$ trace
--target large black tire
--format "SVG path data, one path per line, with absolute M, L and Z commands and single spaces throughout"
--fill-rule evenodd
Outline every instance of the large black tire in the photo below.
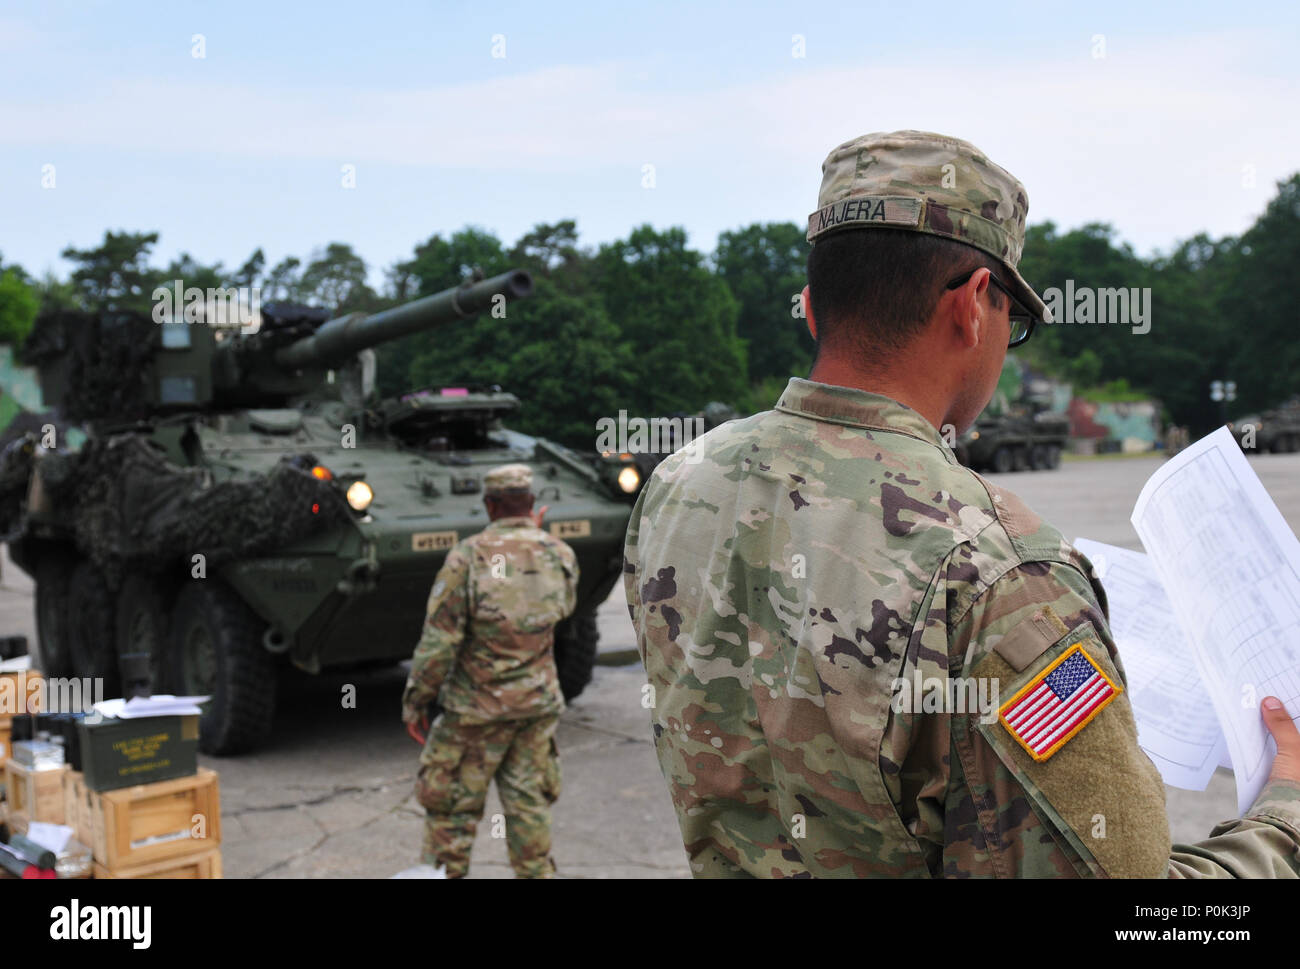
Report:
M 81 678 L 89 678 L 102 686 L 104 698 L 118 697 L 121 693 L 114 642 L 115 620 L 115 599 L 98 568 L 90 560 L 82 559 L 73 568 L 69 585 L 68 603 L 69 615 L 69 644 L 74 676 Z
M 1035 444 L 1030 447 L 1029 458 L 1030 469 L 1036 471 L 1049 469 L 1050 465 L 1048 455 L 1048 445 Z
M 37 635 L 32 657 L 33 666 L 49 677 L 65 678 L 73 676 L 72 656 L 69 639 L 70 635 L 69 584 L 75 559 L 71 553 L 54 547 L 38 551 L 34 571 L 36 585 L 35 602 Z
M 130 573 L 125 579 L 117 597 L 115 641 L 116 653 L 120 664 L 123 656 L 135 653 L 149 654 L 150 685 L 154 693 L 172 692 L 174 679 L 173 664 L 169 663 L 168 626 L 172 598 L 157 579 L 140 573 Z M 124 683 L 126 679 L 126 670 L 119 668 Z
M 599 635 L 594 609 L 577 613 L 556 626 L 554 652 L 561 689 L 567 703 L 579 696 L 591 681 L 596 658 Z
M 266 626 L 233 591 L 216 579 L 189 580 L 177 596 L 170 623 L 170 653 L 177 670 L 177 688 L 187 695 L 212 695 L 200 722 L 200 750 L 211 755 L 226 755 L 245 752 L 263 743 L 269 735 L 274 715 L 276 679 L 273 657 L 263 648 L 262 639 Z
M 1048 446 L 1048 469 L 1058 469 L 1061 463 L 1062 449 L 1060 445 L 1052 444 Z
M 1014 458 L 1011 449 L 1005 446 L 1000 446 L 995 450 L 991 463 L 991 469 L 996 473 L 1006 473 L 1012 471 L 1014 464 Z

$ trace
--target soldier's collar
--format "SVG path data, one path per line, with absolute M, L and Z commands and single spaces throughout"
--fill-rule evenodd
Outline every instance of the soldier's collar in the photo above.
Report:
M 531 516 L 509 516 L 496 519 L 489 523 L 489 527 L 507 528 L 514 527 L 533 527 L 534 523 Z
M 817 382 L 792 377 L 774 408 L 779 411 L 822 421 L 904 434 L 935 445 L 943 451 L 948 461 L 955 464 L 956 459 L 936 428 L 918 412 L 891 398 L 862 390 Z

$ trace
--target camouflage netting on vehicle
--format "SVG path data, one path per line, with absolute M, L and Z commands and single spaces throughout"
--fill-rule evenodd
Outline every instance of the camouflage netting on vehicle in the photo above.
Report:
M 24 360 L 41 367 L 44 385 L 55 391 L 60 399 L 46 401 L 57 405 L 64 419 L 74 422 L 88 421 L 110 415 L 116 420 L 131 420 L 146 416 L 150 410 L 148 364 L 155 352 L 159 326 L 142 315 L 126 312 L 94 313 L 72 310 L 58 310 L 40 315 L 23 349 Z
M 0 453 L 12 442 L 29 434 L 33 434 L 33 439 L 38 439 L 47 426 L 55 428 L 57 440 L 67 440 L 65 434 L 70 426 L 54 409 L 41 412 L 19 412 L 15 414 L 8 425 L 0 433 Z
M 212 484 L 205 469 L 174 467 L 141 436 L 128 435 L 92 440 L 77 454 L 48 454 L 39 462 L 42 483 L 59 506 L 69 508 L 77 546 L 102 570 L 111 588 L 118 586 L 126 569 L 155 572 L 182 564 L 187 570 L 195 554 L 203 554 L 209 571 L 235 559 L 255 556 L 286 546 L 314 532 L 342 523 L 352 517 L 344 499 L 331 485 L 310 475 L 310 458 L 284 459 L 268 473 L 250 479 Z M 0 488 L 7 470 L 0 469 Z
M 27 495 L 36 437 L 32 434 L 9 442 L 0 453 L 0 537 L 11 536 L 21 524 L 22 505 Z

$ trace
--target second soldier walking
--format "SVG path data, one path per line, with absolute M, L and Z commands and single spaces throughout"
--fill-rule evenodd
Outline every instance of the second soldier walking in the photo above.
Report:
M 490 781 L 495 777 L 505 816 L 505 832 L 511 864 L 519 877 L 551 877 L 556 869 L 550 850 L 550 810 L 560 791 L 560 767 L 554 737 L 564 703 L 553 654 L 554 630 L 575 609 L 579 566 L 572 548 L 540 528 L 541 512 L 533 513 L 531 469 L 523 463 L 495 467 L 484 476 L 485 503 L 491 522 L 483 531 L 461 541 L 450 552 L 431 589 L 423 633 L 416 648 L 402 703 L 402 717 L 413 737 L 423 744 L 416 793 L 426 811 L 423 862 L 444 867 L 449 878 L 467 875 L 471 849 Z M 430 730 L 427 711 L 436 699 L 443 711 Z

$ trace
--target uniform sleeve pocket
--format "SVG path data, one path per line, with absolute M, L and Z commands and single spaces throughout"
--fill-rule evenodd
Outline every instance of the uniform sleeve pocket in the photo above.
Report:
M 1033 801 L 1040 815 L 1099 873 L 1117 877 L 1161 876 L 1168 866 L 1169 838 L 1162 783 L 1151 761 L 1139 747 L 1131 706 L 1114 662 L 1090 621 L 1067 632 L 1032 658 L 1023 642 L 1008 658 L 998 644 L 972 670 L 975 678 L 990 677 L 997 683 L 997 710 L 979 718 L 978 731 Z M 1019 669 L 1012 660 L 1024 661 Z

